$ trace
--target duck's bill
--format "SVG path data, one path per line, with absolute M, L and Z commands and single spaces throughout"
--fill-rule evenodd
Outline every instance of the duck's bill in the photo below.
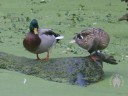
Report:
M 56 37 L 56 39 L 63 39 L 65 37 L 63 36 L 60 36 Z
M 76 43 L 76 41 L 74 40 L 72 40 L 68 43 Z
M 36 28 L 34 28 L 34 34 L 38 34 L 38 29 Z

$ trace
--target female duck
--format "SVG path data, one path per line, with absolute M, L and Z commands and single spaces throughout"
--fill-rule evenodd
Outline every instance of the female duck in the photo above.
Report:
M 79 46 L 85 49 L 91 54 L 94 52 L 97 52 L 98 50 L 102 50 L 106 48 L 108 46 L 110 39 L 109 35 L 108 34 L 108 33 L 103 30 L 99 28 L 89 28 L 85 30 L 83 30 L 79 33 L 72 39 L 74 39 L 73 42 L 77 43 Z M 93 61 L 95 58 L 92 57 Z
M 37 58 L 37 60 L 40 60 L 39 56 L 37 55 L 41 53 L 47 52 L 47 54 L 46 58 L 43 59 L 47 61 L 49 58 L 49 52 L 50 48 L 56 44 L 56 42 L 57 42 L 64 37 L 59 35 L 60 34 L 55 33 L 50 29 L 39 29 L 38 21 L 35 19 L 33 19 L 30 24 L 30 31 L 26 36 L 23 41 L 23 46 L 24 46 L 27 51 L 28 49 L 28 51 L 33 53 L 36 54 Z

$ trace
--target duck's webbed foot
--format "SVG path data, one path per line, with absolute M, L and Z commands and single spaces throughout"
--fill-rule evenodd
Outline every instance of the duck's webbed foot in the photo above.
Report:
M 90 57 L 94 62 L 97 61 L 97 56 L 95 55 L 90 55 Z
M 97 59 L 97 51 L 94 53 L 90 53 L 90 56 L 88 56 L 92 59 L 90 60 L 93 60 L 94 62 L 97 61 L 98 57 Z
M 45 61 L 48 61 L 49 59 L 49 52 L 48 50 L 46 58 L 42 59 Z
M 45 58 L 44 58 L 41 60 L 47 61 L 50 59 L 47 57 Z
M 93 62 L 97 63 L 99 66 L 103 67 L 100 59 L 98 56 L 98 52 L 97 51 L 94 53 L 90 54 L 90 56 L 89 56 Z

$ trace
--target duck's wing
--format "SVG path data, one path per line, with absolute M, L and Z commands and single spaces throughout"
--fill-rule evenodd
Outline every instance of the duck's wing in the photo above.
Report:
M 82 30 L 80 33 L 86 36 L 86 35 L 95 34 L 93 35 L 98 35 L 102 33 L 103 31 L 104 33 L 104 30 L 100 28 L 87 28 L 89 29 Z
M 83 35 L 81 36 L 86 36 L 92 34 L 92 30 L 86 29 L 87 30 L 83 30 L 79 33 Z
M 88 50 L 89 53 L 93 53 L 93 52 L 98 50 L 99 49 L 99 45 L 100 41 L 99 38 L 94 38 L 91 40 L 90 38 L 88 41 L 89 44 L 87 45 L 91 45 L 90 46 Z M 89 41 L 90 39 L 90 43 Z
M 60 34 L 56 33 L 51 29 L 39 29 L 39 35 L 43 35 L 46 34 L 44 35 L 54 36 L 58 43 L 59 40 L 64 38 L 64 36 L 60 36 Z
M 50 36 L 54 35 L 56 37 L 61 36 L 57 33 L 56 33 L 51 29 L 39 29 L 39 35 L 45 34 L 46 35 L 52 35 Z
M 95 35 L 89 32 L 89 34 L 87 34 L 85 33 L 89 31 L 83 31 L 83 32 L 76 35 L 76 37 L 74 37 L 75 40 L 78 45 L 83 48 L 87 50 L 88 50 L 89 53 L 91 53 L 97 50 L 98 49 L 99 39 L 100 38 L 96 38 Z
M 52 29 L 41 29 L 43 28 L 39 29 L 39 35 L 48 33 L 53 32 Z

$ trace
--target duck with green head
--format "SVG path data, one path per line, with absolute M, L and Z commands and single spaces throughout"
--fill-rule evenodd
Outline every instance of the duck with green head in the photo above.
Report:
M 36 54 L 37 58 L 37 60 L 40 60 L 39 56 L 37 55 L 41 53 L 47 52 L 47 54 L 46 58 L 43 59 L 47 61 L 49 58 L 49 51 L 53 45 L 54 46 L 61 38 L 62 40 L 63 36 L 61 36 L 58 34 L 54 32 L 50 29 L 43 29 L 39 28 L 38 21 L 35 19 L 33 19 L 30 24 L 30 28 L 29 26 L 30 31 L 26 36 L 23 41 L 23 45 L 25 48 L 27 50 L 32 53 Z

